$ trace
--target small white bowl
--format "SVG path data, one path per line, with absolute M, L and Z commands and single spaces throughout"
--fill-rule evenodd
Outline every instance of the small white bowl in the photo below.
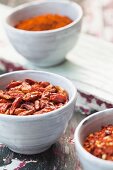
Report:
M 15 8 L 11 13 L 5 20 L 5 29 L 11 43 L 17 51 L 27 59 L 38 66 L 50 66 L 58 64 L 64 61 L 65 60 L 65 56 L 74 46 L 78 38 L 80 31 L 81 27 L 82 11 L 81 7 L 77 4 L 73 2 L 64 1 L 52 0 L 46 1 L 48 0 L 39 0 L 39 1 L 28 3 Z M 49 13 L 65 15 L 71 18 L 73 21 L 72 23 L 64 27 L 53 30 L 41 31 L 30 31 L 22 30 L 14 28 L 14 27 L 19 21 L 38 15 L 45 14 Z
M 106 109 L 108 110 L 101 111 L 94 114 L 90 116 L 89 116 L 82 121 L 80 123 L 77 128 L 76 128 L 74 137 L 75 145 L 77 153 L 78 156 L 80 161 L 83 168 L 83 170 L 113 170 L 113 161 L 103 160 L 94 156 L 86 151 L 83 147 L 83 143 L 85 139 L 88 135 L 89 134 L 93 132 L 98 131 L 102 126 L 110 124 L 113 124 L 113 109 Z
M 30 71 L 18 71 L 5 74 L 0 76 L 0 89 L 4 89 L 8 83 L 12 80 L 23 80 L 27 78 L 28 78 L 39 81 L 47 81 L 53 84 L 53 85 L 57 85 L 60 86 L 66 90 L 69 96 L 69 102 L 63 106 L 63 107 L 53 111 L 46 113 L 38 115 L 21 116 L 17 116 L 0 114 L 0 142 L 7 145 L 9 148 L 15 152 L 23 154 L 34 154 L 39 153 L 45 150 L 51 146 L 52 144 L 56 142 L 63 133 L 66 128 L 71 117 L 73 113 L 75 105 L 77 94 L 76 88 L 75 87 L 70 80 L 67 79 L 63 77 L 52 73 L 29 70 Z

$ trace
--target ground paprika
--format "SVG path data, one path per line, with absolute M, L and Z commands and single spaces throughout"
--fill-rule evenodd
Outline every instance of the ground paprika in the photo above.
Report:
M 15 26 L 16 28 L 29 31 L 37 31 L 52 30 L 62 27 L 63 27 L 71 23 L 72 21 L 69 17 L 56 14 L 46 14 L 38 16 L 37 16 L 21 21 Z

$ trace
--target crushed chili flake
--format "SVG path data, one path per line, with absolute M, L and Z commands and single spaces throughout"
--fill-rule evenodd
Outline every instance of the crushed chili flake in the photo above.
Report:
M 55 110 L 61 107 L 67 103 L 68 101 L 68 95 L 66 91 L 62 88 L 58 86 L 55 86 L 47 82 L 42 81 L 40 82 L 29 79 L 25 79 L 24 81 L 12 81 L 7 85 L 5 90 L 0 90 L 0 114 L 17 115 L 21 116 L 41 114 Z
M 104 160 L 108 160 L 113 161 L 113 125 L 109 125 L 102 127 L 101 130 L 90 134 L 88 136 L 85 140 L 84 144 L 83 145 L 86 150 L 93 155 Z

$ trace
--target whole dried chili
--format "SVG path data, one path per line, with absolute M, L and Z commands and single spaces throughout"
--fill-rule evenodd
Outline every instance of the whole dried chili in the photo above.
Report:
M 44 15 L 37 16 L 24 20 L 19 22 L 15 27 L 16 28 L 29 31 L 38 31 L 51 30 L 66 26 L 67 25 L 71 23 L 72 21 L 69 17 L 56 14 L 46 14 Z
M 84 145 L 83 145 L 86 150 L 93 155 L 97 157 L 102 159 L 107 160 L 113 161 L 113 125 L 108 125 L 103 127 L 101 127 L 103 128 L 99 131 L 89 134 L 87 138 L 85 140 Z
M 60 87 L 59 86 L 55 86 L 49 83 L 50 82 L 43 82 L 45 81 L 38 82 L 30 79 L 26 79 L 23 81 L 12 81 L 7 85 L 5 90 L 0 90 L 0 114 L 15 115 L 23 116 L 41 114 L 55 110 L 61 107 L 67 103 L 68 101 L 68 95 L 66 91 Z

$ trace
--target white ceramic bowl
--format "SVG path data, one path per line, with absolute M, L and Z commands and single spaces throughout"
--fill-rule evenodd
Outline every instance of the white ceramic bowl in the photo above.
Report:
M 104 160 L 101 159 L 96 157 L 89 153 L 84 149 L 82 145 L 83 145 L 84 139 L 85 141 L 86 136 L 92 132 L 98 131 L 104 125 L 113 124 L 113 109 L 106 109 L 108 110 L 101 111 L 94 114 L 90 116 L 89 116 L 82 121 L 81 122 L 78 126 L 75 132 L 74 138 L 77 154 L 81 163 L 83 170 L 113 170 L 113 163 L 112 161 Z
M 14 9 L 11 13 L 5 20 L 5 29 L 11 43 L 17 51 L 27 59 L 33 63 L 39 66 L 50 66 L 55 65 L 64 61 L 66 53 L 71 50 L 74 46 L 78 38 L 80 31 L 81 25 L 82 11 L 81 7 L 77 4 L 73 2 L 64 1 L 52 0 L 47 1 L 47 0 L 41 0 L 34 2 L 33 2 L 26 4 L 20 6 Z M 63 15 L 70 17 L 73 21 L 72 23 L 64 27 L 55 30 L 41 31 L 27 31 L 14 28 L 15 25 L 21 20 L 22 20 L 38 15 L 44 14 L 46 13 L 55 13 Z
M 39 81 L 47 81 L 55 85 L 61 86 L 63 88 L 68 92 L 69 96 L 69 102 L 61 108 L 57 109 L 57 110 L 42 114 L 38 115 L 21 116 L 17 116 L 0 114 L 0 142 L 5 144 L 12 150 L 19 153 L 26 154 L 34 154 L 39 153 L 45 150 L 58 140 L 58 139 L 63 133 L 68 124 L 68 122 L 70 119 L 72 115 L 74 110 L 77 93 L 75 86 L 71 83 L 71 81 L 61 76 L 54 74 L 46 72 L 41 72 L 30 70 L 28 71 L 20 71 L 8 73 L 0 76 L 0 89 L 5 87 L 11 80 L 23 80 L 26 78 L 28 78 Z

